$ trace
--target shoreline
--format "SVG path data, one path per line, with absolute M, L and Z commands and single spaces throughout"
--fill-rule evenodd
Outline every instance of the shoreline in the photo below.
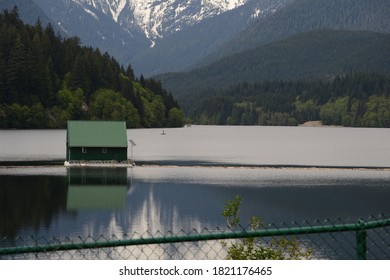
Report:
M 299 125 L 301 127 L 323 127 L 326 125 L 322 125 L 324 124 L 320 121 L 308 121 L 304 123 Z
M 261 169 L 296 169 L 319 170 L 355 170 L 390 171 L 390 166 L 343 166 L 321 165 L 284 164 L 250 164 L 230 163 L 208 162 L 202 162 L 186 161 L 182 162 L 172 161 L 141 161 L 135 162 L 135 166 L 130 167 L 126 166 L 104 166 L 100 165 L 72 166 L 65 166 L 64 164 L 65 160 L 28 160 L 26 161 L 0 161 L 0 168 L 37 167 L 59 167 L 63 166 L 65 168 L 119 168 L 153 167 L 170 168 L 181 168 L 186 167 L 191 168 L 230 168 Z
M 341 128 L 345 126 L 340 125 L 326 125 L 321 122 L 323 121 L 308 121 L 304 123 L 297 125 L 300 127 L 330 127 Z M 347 127 L 351 127 L 353 126 L 349 126 Z M 365 127 L 361 127 L 359 128 L 363 128 Z
M 60 165 L 64 166 L 64 160 L 56 159 L 52 159 L 54 160 L 19 160 L 21 161 L 16 160 L 4 161 L 0 161 L 0 168 L 5 167 L 26 167 L 45 166 L 60 166 Z

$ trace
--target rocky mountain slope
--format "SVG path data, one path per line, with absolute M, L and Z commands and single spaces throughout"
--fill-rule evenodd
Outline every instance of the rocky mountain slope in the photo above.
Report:
M 52 21 L 64 34 L 80 37 L 83 44 L 97 47 L 103 51 L 107 51 L 126 66 L 128 63 L 135 64 L 135 70 L 138 74 L 142 73 L 147 76 L 167 71 L 176 71 L 188 67 L 214 50 L 223 43 L 235 36 L 249 25 L 252 21 L 271 13 L 293 0 L 208 0 L 153 0 L 149 1 L 137 0 L 31 0 L 41 8 Z

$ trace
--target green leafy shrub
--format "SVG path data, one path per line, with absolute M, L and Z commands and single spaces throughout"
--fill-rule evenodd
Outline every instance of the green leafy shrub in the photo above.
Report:
M 252 238 L 245 238 L 241 239 L 236 242 L 229 243 L 225 241 L 222 242 L 223 247 L 227 250 L 227 259 L 230 260 L 298 260 L 311 258 L 312 250 L 304 247 L 295 239 L 290 239 L 283 237 L 275 237 L 271 238 L 270 242 L 266 244 L 258 238 L 254 237 Z M 239 226 L 240 220 L 239 216 L 242 199 L 240 196 L 236 196 L 235 198 L 227 202 L 222 213 L 226 220 L 228 228 L 232 230 Z M 259 217 L 254 216 L 249 219 L 250 230 L 258 230 L 264 227 L 262 221 Z

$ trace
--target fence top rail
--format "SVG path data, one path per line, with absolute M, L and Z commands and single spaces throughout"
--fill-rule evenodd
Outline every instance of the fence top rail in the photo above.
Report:
M 130 239 L 87 242 L 50 244 L 42 245 L 0 248 L 0 256 L 4 255 L 34 253 L 58 251 L 62 251 L 88 249 L 125 246 L 144 245 L 171 243 L 178 243 L 200 241 L 228 239 L 260 237 L 285 236 L 292 235 L 313 234 L 339 232 L 354 231 L 362 231 L 377 228 L 390 226 L 390 219 L 383 219 L 381 220 L 368 221 L 360 220 L 354 223 L 331 225 L 326 225 L 283 228 L 252 230 L 228 231 L 201 233 L 191 234 L 185 235 L 153 237 L 142 237 Z

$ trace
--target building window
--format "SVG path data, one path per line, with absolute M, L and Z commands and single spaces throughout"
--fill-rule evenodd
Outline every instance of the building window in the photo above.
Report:
M 102 153 L 105 154 L 107 153 L 107 148 L 102 148 Z
M 86 153 L 87 151 L 86 147 L 82 147 L 82 153 Z

